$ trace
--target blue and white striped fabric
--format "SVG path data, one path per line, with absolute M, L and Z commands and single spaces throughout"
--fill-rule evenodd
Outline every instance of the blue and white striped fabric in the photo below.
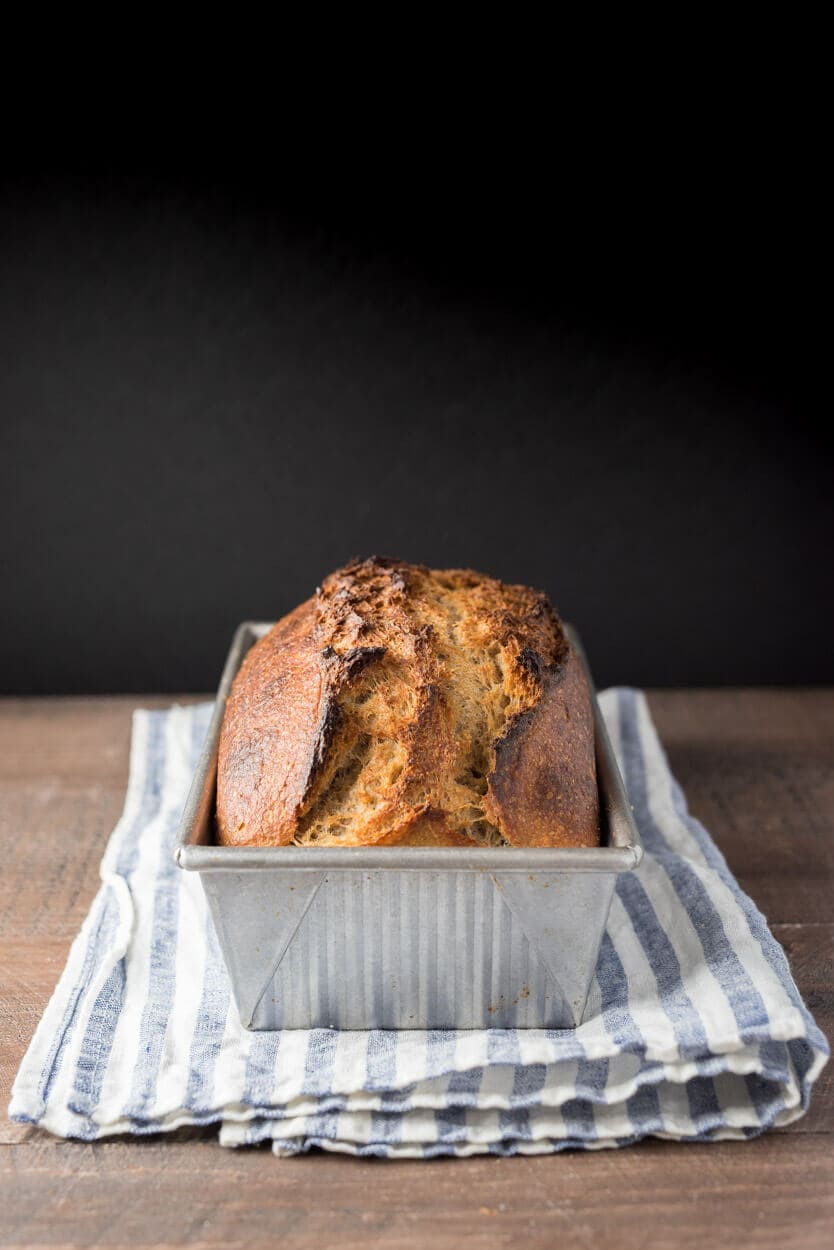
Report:
M 190 1124 L 218 1123 L 222 1144 L 239 1145 L 270 1140 L 277 1154 L 293 1154 L 315 1146 L 365 1155 L 511 1154 L 623 1145 L 648 1135 L 685 1140 L 745 1138 L 802 1116 L 829 1048 L 799 997 L 783 953 L 759 912 L 739 888 L 706 831 L 690 815 L 666 762 L 642 695 L 626 688 L 606 691 L 601 702 L 647 851 L 640 869 L 619 879 L 584 1022 L 576 1031 L 378 1032 L 290 1031 L 252 1034 L 240 1027 L 198 877 L 175 868 L 171 850 L 211 706 L 135 713 L 129 785 L 124 813 L 110 840 L 101 867 L 102 884 L 15 1082 L 10 1115 L 65 1137 L 88 1140 L 118 1133 L 150 1133 Z

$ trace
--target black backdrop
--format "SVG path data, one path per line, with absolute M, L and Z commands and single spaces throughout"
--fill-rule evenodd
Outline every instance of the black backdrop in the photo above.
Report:
M 211 690 L 233 628 L 242 617 L 273 619 L 311 593 L 319 578 L 354 554 L 383 553 L 436 565 L 464 565 L 544 587 L 583 634 L 599 684 L 815 683 L 834 680 L 831 573 L 832 511 L 827 393 L 818 368 L 824 343 L 816 312 L 816 247 L 800 186 L 787 203 L 744 179 L 695 180 L 591 196 L 504 185 L 358 187 L 303 195 L 291 180 L 155 175 L 6 177 L 0 198 L 0 526 L 2 686 L 8 693 Z

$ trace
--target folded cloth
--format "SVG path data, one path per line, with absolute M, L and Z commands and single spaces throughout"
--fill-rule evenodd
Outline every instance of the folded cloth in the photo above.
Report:
M 101 862 L 101 886 L 15 1081 L 10 1115 L 64 1137 L 88 1140 L 119 1133 L 153 1133 L 191 1124 L 219 1123 L 221 1144 L 237 1146 L 270 1140 L 277 1154 L 295 1154 L 315 1146 L 362 1155 L 411 1156 L 532 1153 L 623 1145 L 648 1135 L 684 1140 L 746 1138 L 801 1117 L 829 1051 L 825 1040 L 801 1000 L 782 951 L 753 903 L 743 894 L 706 830 L 692 818 L 664 757 L 642 693 L 623 688 L 604 692 L 601 703 L 643 839 L 646 854 L 638 871 L 620 876 L 583 1023 L 575 1030 L 392 1031 L 340 1032 L 324 1029 L 250 1034 L 240 1024 L 198 877 L 175 868 L 173 849 L 178 823 L 212 706 L 135 712 L 127 802 Z

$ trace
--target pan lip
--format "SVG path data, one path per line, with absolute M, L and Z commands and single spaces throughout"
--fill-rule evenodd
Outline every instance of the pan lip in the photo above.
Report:
M 235 676 L 249 647 L 272 628 L 273 622 L 245 620 L 236 627 L 224 665 L 206 738 L 200 754 L 176 838 L 174 857 L 180 869 L 210 874 L 270 869 L 285 872 L 338 872 L 385 871 L 478 872 L 495 876 L 507 873 L 554 874 L 579 872 L 620 873 L 636 868 L 642 857 L 642 845 L 617 762 L 599 706 L 596 691 L 578 631 L 567 623 L 564 628 L 582 663 L 588 683 L 594 719 L 596 761 L 600 801 L 606 815 L 610 845 L 590 847 L 469 847 L 276 847 L 203 845 L 196 842 L 196 829 L 207 805 L 213 806 L 216 781 L 217 750 L 226 701 Z

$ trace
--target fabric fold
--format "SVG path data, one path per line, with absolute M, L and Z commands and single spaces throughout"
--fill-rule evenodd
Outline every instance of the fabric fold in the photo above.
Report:
M 10 1115 L 64 1137 L 91 1140 L 116 1134 L 164 1132 L 188 1124 L 217 1124 L 223 1146 L 269 1143 L 279 1156 L 317 1148 L 381 1157 L 530 1153 L 626 1145 L 648 1135 L 680 1140 L 744 1139 L 801 1117 L 828 1054 L 828 1044 L 801 1000 L 782 950 L 751 900 L 743 894 L 707 831 L 691 815 L 666 760 L 642 693 L 622 687 L 604 692 L 600 701 L 646 850 L 641 867 L 618 882 L 583 1022 L 577 1030 L 342 1032 L 324 1029 L 251 1034 L 241 1027 L 198 876 L 176 870 L 171 851 L 212 705 L 134 713 L 130 776 L 124 812 L 109 841 L 101 866 L 101 886 L 15 1080 Z

